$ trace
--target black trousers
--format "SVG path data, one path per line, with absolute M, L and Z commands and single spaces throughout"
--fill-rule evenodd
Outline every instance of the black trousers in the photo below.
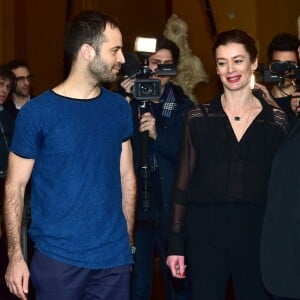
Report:
M 264 288 L 261 277 L 259 260 L 260 252 L 260 237 L 264 207 L 244 204 L 221 204 L 219 205 L 202 205 L 188 209 L 187 220 L 187 229 L 188 233 L 187 242 L 187 265 L 191 280 L 191 300 L 197 300 L 202 299 L 219 300 L 226 299 L 228 282 L 231 277 L 234 291 L 235 300 L 267 300 L 271 299 Z

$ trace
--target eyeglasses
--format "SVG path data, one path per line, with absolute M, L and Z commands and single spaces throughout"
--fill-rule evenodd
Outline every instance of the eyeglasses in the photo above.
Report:
M 0 78 L 0 88 L 6 88 L 7 91 L 10 91 L 12 86 L 11 83 L 11 81 L 7 80 L 1 80 Z
M 23 83 L 24 82 L 26 81 L 31 82 L 31 80 L 32 80 L 34 76 L 31 74 L 27 76 L 24 76 L 16 77 L 16 81 L 19 82 Z

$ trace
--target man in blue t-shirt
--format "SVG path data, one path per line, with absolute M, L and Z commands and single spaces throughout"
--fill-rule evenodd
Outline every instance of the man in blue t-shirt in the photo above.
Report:
M 4 210 L 6 222 L 9 262 L 5 277 L 7 285 L 11 292 L 20 298 L 25 300 L 28 289 L 29 274 L 34 286 L 37 299 L 50 300 L 98 299 L 121 300 L 129 299 L 129 287 L 132 258 L 130 246 L 133 242 L 133 226 L 136 188 L 130 140 L 132 133 L 132 124 L 130 107 L 124 98 L 100 86 L 100 82 L 111 82 L 115 80 L 124 60 L 122 49 L 122 38 L 119 28 L 112 18 L 97 12 L 81 12 L 68 26 L 65 39 L 65 49 L 71 60 L 71 70 L 66 80 L 51 90 L 45 92 L 26 104 L 18 115 L 9 160 Z M 21 250 L 20 231 L 25 186 L 31 176 L 31 222 L 29 232 L 35 244 L 35 251 L 29 271 Z

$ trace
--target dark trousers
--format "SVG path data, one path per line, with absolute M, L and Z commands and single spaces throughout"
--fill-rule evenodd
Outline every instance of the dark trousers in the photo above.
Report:
M 261 225 L 264 212 L 264 208 L 259 206 L 227 204 L 221 205 L 205 205 L 194 207 L 188 212 L 188 257 L 187 268 L 190 273 L 191 279 L 191 300 L 198 300 L 205 299 L 214 300 L 226 300 L 228 282 L 231 277 L 234 292 L 235 300 L 267 300 L 271 299 L 263 287 L 260 270 L 260 243 Z
M 30 269 L 31 273 L 31 279 L 36 292 L 36 299 L 39 300 L 120 300 L 129 300 L 130 273 L 130 265 L 121 266 L 108 269 L 104 269 L 96 270 L 77 267 L 61 263 L 49 258 L 37 251 L 36 251 L 33 257 Z
M 131 300 L 151 300 L 152 290 L 153 262 L 155 253 L 157 254 L 160 260 L 160 267 L 163 277 L 166 294 L 163 299 L 170 300 L 188 300 L 188 293 L 187 280 L 176 279 L 172 278 L 171 274 L 166 264 L 166 259 L 167 255 L 166 250 L 166 240 L 165 229 L 149 225 L 137 225 L 135 231 L 135 240 L 136 252 L 134 258 L 134 262 L 132 274 L 131 289 Z

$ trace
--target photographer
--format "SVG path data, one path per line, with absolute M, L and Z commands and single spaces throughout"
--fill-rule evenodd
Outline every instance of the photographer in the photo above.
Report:
M 146 111 L 141 111 L 141 101 L 133 98 L 131 94 L 133 85 L 136 79 L 128 78 L 121 82 L 121 86 L 125 91 L 132 110 L 134 127 L 133 148 L 135 167 L 138 180 L 138 199 L 134 238 L 136 250 L 132 276 L 131 299 L 142 299 L 147 300 L 151 299 L 152 281 L 152 273 L 154 257 L 154 251 L 159 256 L 166 292 L 166 299 L 187 299 L 184 289 L 184 282 L 174 282 L 165 263 L 167 255 L 166 251 L 167 235 L 169 227 L 169 205 L 179 146 L 179 140 L 184 114 L 194 103 L 185 95 L 180 87 L 170 83 L 170 76 L 153 75 L 151 78 L 160 80 L 161 86 L 161 95 L 158 99 L 147 101 Z M 157 69 L 159 64 L 177 64 L 179 56 L 179 49 L 174 43 L 163 36 L 157 36 L 156 52 L 149 56 L 149 67 L 153 72 Z M 147 142 L 150 173 L 150 200 L 149 207 L 144 207 L 143 194 L 144 179 L 141 175 L 140 168 L 140 157 L 143 156 L 141 140 L 144 132 L 148 132 Z M 184 298 L 179 298 L 180 291 L 182 293 Z
M 295 69 L 287 71 L 283 74 L 280 74 L 283 76 L 283 80 L 276 84 L 272 86 L 270 93 L 279 107 L 286 112 L 290 121 L 294 121 L 292 120 L 295 119 L 295 114 L 299 109 L 300 93 L 296 92 L 295 75 Z M 280 63 L 287 62 L 296 67 L 299 63 L 298 50 L 299 42 L 297 36 L 292 35 L 288 33 L 281 33 L 274 37 L 269 45 L 268 50 L 268 57 L 270 65 L 273 63 L 282 62 Z

